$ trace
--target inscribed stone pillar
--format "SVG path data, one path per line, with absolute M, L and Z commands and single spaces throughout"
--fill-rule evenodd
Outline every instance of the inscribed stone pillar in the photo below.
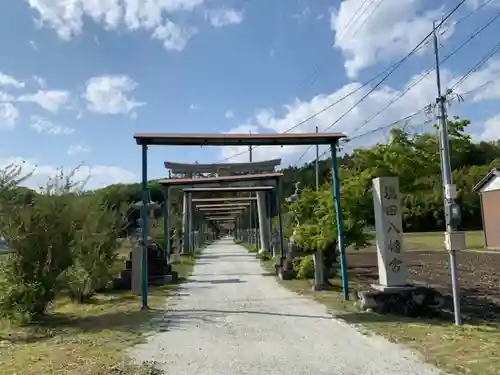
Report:
M 136 244 L 132 250 L 132 265 L 131 286 L 132 292 L 137 295 L 141 295 L 142 270 L 142 247 L 140 244 Z
M 402 211 L 400 199 L 399 182 L 397 177 L 382 177 L 373 180 L 373 193 L 376 233 L 377 252 L 380 289 L 387 289 L 407 286 L 408 270 L 404 255 L 402 221 Z
M 183 207 L 182 228 L 183 235 L 182 248 L 182 253 L 188 253 L 189 251 L 189 210 L 188 193 L 184 192 L 183 197 Z
M 260 240 L 261 250 L 260 248 L 259 253 L 268 252 L 270 251 L 269 245 L 270 243 L 270 228 L 269 224 L 268 211 L 266 205 L 266 192 L 260 190 L 257 194 L 257 203 L 259 224 Z

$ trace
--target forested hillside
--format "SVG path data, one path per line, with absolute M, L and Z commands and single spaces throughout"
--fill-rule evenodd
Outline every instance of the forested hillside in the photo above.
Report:
M 443 199 L 437 139 L 435 133 L 423 133 L 415 135 L 406 132 L 402 129 L 396 128 L 391 130 L 390 142 L 380 143 L 373 147 L 356 149 L 349 155 L 344 155 L 340 161 L 341 167 L 340 172 L 343 185 L 355 190 L 359 209 L 364 210 L 368 226 L 373 220 L 371 193 L 371 181 L 374 177 L 395 175 L 400 177 L 400 184 L 404 197 L 406 230 L 417 231 L 443 230 L 442 215 Z M 454 180 L 459 192 L 459 201 L 462 206 L 463 224 L 464 229 L 476 229 L 482 227 L 478 194 L 472 191 L 472 187 L 493 167 L 500 167 L 500 141 L 475 143 L 467 133 L 468 120 L 456 119 L 450 122 L 450 137 L 452 144 L 452 164 Z M 300 181 L 302 188 L 315 186 L 315 163 L 309 163 L 301 167 L 289 167 L 284 169 L 284 198 L 294 192 L 294 182 Z M 114 204 L 137 201 L 140 197 L 140 184 L 113 185 L 95 192 L 105 196 L 110 203 Z M 330 169 L 330 160 L 321 160 L 320 165 L 320 183 L 324 184 L 329 179 Z M 151 196 L 153 200 L 163 202 L 163 196 L 160 185 L 151 182 Z M 180 213 L 182 202 L 179 191 L 173 190 L 172 207 Z
M 391 129 L 390 141 L 368 148 L 359 148 L 349 155 L 344 155 L 340 160 L 340 174 L 344 188 L 350 189 L 349 195 L 354 194 L 359 210 L 363 211 L 368 225 L 372 224 L 373 219 L 371 189 L 371 179 L 381 176 L 399 176 L 401 189 L 404 196 L 406 230 L 420 231 L 443 230 L 442 211 L 443 200 L 437 139 L 435 133 L 410 134 L 399 128 Z M 450 136 L 452 144 L 452 164 L 454 180 L 459 192 L 459 201 L 462 206 L 463 229 L 477 229 L 481 227 L 481 217 L 478 195 L 472 191 L 472 187 L 493 167 L 500 167 L 500 141 L 475 143 L 467 133 L 468 120 L 456 119 L 450 123 Z M 109 205 L 118 206 L 125 203 L 133 203 L 140 199 L 140 182 L 131 184 L 117 184 L 92 192 L 106 200 Z M 300 181 L 301 188 L 314 187 L 315 181 L 315 162 L 300 167 L 292 166 L 284 169 L 284 198 L 294 193 L 294 182 Z M 320 160 L 320 183 L 324 184 L 329 180 L 331 160 Z M 182 209 L 182 200 L 179 190 L 173 189 L 171 199 L 172 209 L 179 214 Z M 163 202 L 162 187 L 152 180 L 150 187 L 152 201 Z M 23 189 L 21 195 L 25 197 L 35 193 L 27 189 Z M 173 218 L 173 226 L 180 227 L 179 215 Z M 140 215 L 137 211 L 133 211 L 130 218 L 131 222 Z

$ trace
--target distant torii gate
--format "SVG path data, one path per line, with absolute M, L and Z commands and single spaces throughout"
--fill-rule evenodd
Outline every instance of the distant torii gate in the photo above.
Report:
M 142 212 L 142 233 L 143 241 L 142 262 L 141 309 L 146 310 L 148 306 L 147 253 L 146 246 L 149 233 L 148 222 L 147 204 L 149 200 L 148 173 L 148 160 L 147 156 L 148 146 L 238 146 L 297 146 L 320 145 L 329 145 L 331 149 L 332 169 L 332 186 L 334 203 L 336 211 L 337 227 L 339 238 L 338 242 L 341 258 L 341 270 L 344 298 L 349 299 L 347 268 L 345 250 L 345 244 L 340 195 L 340 185 L 337 158 L 337 148 L 339 140 L 347 136 L 342 133 L 297 133 L 263 134 L 198 134 L 138 133 L 133 136 L 137 143 L 142 149 L 142 199 L 143 203 Z

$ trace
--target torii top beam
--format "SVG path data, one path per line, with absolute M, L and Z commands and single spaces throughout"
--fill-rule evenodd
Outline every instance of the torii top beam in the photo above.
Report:
M 244 202 L 253 201 L 257 199 L 256 197 L 225 197 L 219 198 L 193 198 L 192 201 L 193 203 L 204 202 L 214 202 L 214 203 L 218 202 L 222 203 L 229 202 Z
M 250 203 L 234 203 L 222 204 L 218 203 L 220 204 L 199 204 L 195 207 L 201 210 L 202 209 L 212 208 L 223 209 L 233 208 L 236 207 L 241 208 L 245 208 L 250 206 Z
M 188 188 L 184 189 L 185 192 L 191 192 L 195 193 L 206 192 L 252 192 L 267 191 L 271 191 L 275 189 L 275 186 L 250 186 L 248 187 L 210 187 Z
M 227 175 L 237 173 L 244 173 L 273 172 L 277 166 L 281 164 L 281 159 L 274 159 L 270 160 L 254 162 L 238 163 L 218 163 L 206 164 L 184 163 L 180 163 L 165 161 L 164 164 L 167 169 L 171 169 L 174 174 L 195 173 L 216 173 L 222 175 Z
M 235 211 L 242 212 L 248 207 L 210 207 L 208 208 L 198 208 L 199 211 L 203 213 L 210 212 L 222 212 Z
M 279 178 L 283 177 L 283 173 L 277 172 L 272 173 L 255 174 L 243 175 L 235 175 L 215 177 L 195 178 L 167 179 L 159 180 L 158 183 L 166 187 L 176 187 L 187 188 L 196 186 L 217 187 L 225 186 L 230 187 L 246 187 L 258 185 L 276 185 Z
M 148 146 L 149 145 L 194 146 L 262 146 L 317 145 L 334 145 L 341 139 L 347 136 L 342 133 L 302 133 L 258 134 L 206 134 L 186 133 L 182 134 L 166 133 L 135 133 L 134 137 L 138 145 Z

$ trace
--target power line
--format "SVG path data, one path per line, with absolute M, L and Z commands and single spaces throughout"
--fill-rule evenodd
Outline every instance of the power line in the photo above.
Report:
M 282 133 L 287 133 L 297 128 L 318 116 L 319 115 L 325 112 L 331 108 L 354 94 L 362 89 L 367 86 L 381 76 L 391 68 L 389 67 L 372 78 L 364 83 L 360 86 L 344 95 L 330 104 L 319 111 L 311 115 L 305 119 L 296 124 Z M 226 161 L 238 156 L 245 154 L 247 151 L 245 150 L 229 157 L 222 159 L 220 162 Z M 260 146 L 255 146 L 254 149 L 255 149 Z
M 393 72 L 418 50 L 434 33 L 436 29 L 437 29 L 445 22 L 464 4 L 466 0 L 462 0 L 445 16 L 437 26 L 435 25 L 430 33 L 415 46 L 408 54 L 398 61 L 380 81 L 373 87 L 359 100 L 324 130 L 328 130 L 334 126 L 344 118 L 378 88 L 384 81 L 388 79 Z M 434 70 L 431 69 L 427 72 L 415 82 L 387 104 L 371 118 L 366 121 L 353 132 L 355 132 L 371 121 L 396 101 L 402 97 Z M 298 164 L 311 148 L 311 144 L 301 155 L 295 164 Z M 450 57 L 459 50 L 454 50 L 446 59 Z M 492 20 L 488 25 L 494 21 Z
M 358 101 L 348 110 L 328 127 L 325 130 L 332 128 L 335 125 L 370 95 L 384 82 L 390 77 L 390 75 L 410 57 L 427 41 L 434 31 L 434 29 L 405 56 L 393 65 L 370 80 L 361 86 L 340 98 L 340 99 L 292 127 L 283 133 L 286 133 L 298 127 L 332 107 L 361 89 L 382 75 L 387 72 L 383 78 Z M 467 0 L 461 0 L 441 21 L 436 27 L 437 29 L 452 16 Z M 245 154 L 248 151 L 243 151 L 224 159 L 221 161 L 226 161 L 238 156 Z M 254 149 L 258 147 L 257 145 Z
M 369 0 L 364 0 L 358 8 L 354 14 L 347 23 L 342 30 L 338 37 L 339 41 L 345 34 L 344 33 L 348 28 L 350 25 L 354 20 L 355 19 L 359 19 L 364 13 L 369 6 L 369 3 L 368 5 L 359 16 L 359 17 L 357 17 L 359 13 L 364 6 L 364 5 L 368 3 Z M 371 0 L 372 4 L 374 0 Z
M 474 14 L 476 13 L 493 1 L 494 0 L 487 0 L 475 9 L 471 11 L 455 23 L 455 26 L 459 25 Z
M 356 36 L 359 31 L 362 27 L 371 17 L 376 11 L 384 2 L 386 0 L 380 0 L 372 9 L 372 10 L 365 19 L 351 35 L 351 37 L 352 37 Z
M 500 79 L 500 74 L 498 74 L 498 75 L 484 83 L 479 86 L 464 93 L 460 94 L 461 95 L 463 96 L 468 95 L 485 87 L 499 79 Z
M 500 42 L 498 42 L 486 55 L 482 57 L 480 61 L 479 61 L 456 83 L 455 83 L 451 89 L 451 91 L 453 91 L 462 84 L 475 72 L 487 62 L 497 53 L 500 51 Z
M 434 31 L 438 28 L 452 16 L 467 0 L 461 0 L 458 5 L 455 6 L 440 22 L 437 26 L 433 27 L 433 30 L 423 39 L 405 56 L 390 70 L 387 74 L 358 101 L 342 115 L 329 126 L 324 130 L 327 130 L 333 127 L 362 102 L 372 93 L 384 82 L 388 79 L 390 75 L 410 57 L 433 35 Z
M 360 5 L 356 11 L 351 17 L 346 24 L 339 33 L 336 33 L 337 35 L 329 46 L 328 50 L 334 47 L 336 42 L 341 40 L 345 32 L 352 22 L 356 17 L 361 9 L 368 0 L 364 0 L 364 2 Z M 313 72 L 310 76 L 310 82 L 300 87 L 299 90 L 300 91 L 307 89 L 314 85 L 317 81 L 317 76 L 324 64 L 324 58 L 322 58 L 317 64 Z
M 373 115 L 357 128 L 354 130 L 353 134 L 355 133 L 379 115 L 395 102 L 403 97 L 407 93 L 424 79 L 431 73 L 435 70 L 435 67 L 427 70 L 419 79 L 414 82 L 403 91 L 390 101 L 380 110 Z M 442 64 L 452 57 L 481 33 L 495 21 L 500 17 L 500 12 L 498 12 L 493 18 L 484 25 L 471 34 L 470 36 L 451 52 L 444 57 L 439 63 Z

